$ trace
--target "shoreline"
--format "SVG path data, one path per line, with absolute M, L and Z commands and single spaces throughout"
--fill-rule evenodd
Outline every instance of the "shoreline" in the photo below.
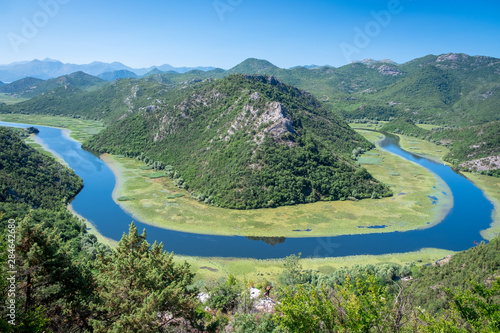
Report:
M 115 246 L 119 243 L 116 240 L 106 237 L 102 235 L 94 224 L 81 215 L 76 212 L 73 207 L 71 203 L 66 204 L 66 209 L 72 213 L 75 216 L 82 220 L 83 220 L 86 225 L 86 230 L 88 234 L 92 234 L 96 236 L 98 240 L 98 241 L 111 247 L 112 248 L 117 247 Z

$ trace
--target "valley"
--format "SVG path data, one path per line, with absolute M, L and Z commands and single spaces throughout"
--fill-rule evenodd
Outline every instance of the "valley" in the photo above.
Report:
M 18 149 L 37 161 L 41 173 L 26 179 L 44 178 L 48 186 L 37 191 L 50 191 L 50 186 L 60 186 L 58 176 L 43 173 L 45 169 L 59 172 L 74 186 L 68 195 L 57 197 L 39 209 L 29 182 L 22 183 L 23 193 L 7 182 L 0 205 L 0 223 L 14 214 L 29 222 L 61 234 L 73 256 L 106 265 L 105 256 L 118 256 L 125 243 L 140 239 L 162 242 L 163 249 L 190 280 L 190 288 L 209 290 L 229 281 L 261 288 L 272 283 L 287 284 L 291 274 L 295 274 L 293 285 L 320 283 L 339 286 L 348 274 L 360 277 L 371 274 L 381 281 L 418 278 L 414 284 L 420 291 L 417 303 L 435 292 L 427 290 L 435 271 L 445 272 L 447 267 L 473 269 L 456 263 L 477 253 L 490 253 L 485 262 L 492 262 L 500 228 L 500 180 L 494 159 L 498 154 L 498 121 L 491 98 L 496 98 L 495 78 L 484 71 L 484 67 L 497 69 L 496 59 L 458 55 L 424 57 L 403 65 L 383 62 L 360 62 L 340 68 L 283 69 L 253 58 L 230 70 L 193 71 L 185 73 L 154 73 L 145 77 L 119 78 L 109 82 L 80 72 L 49 80 L 27 80 L 4 86 L 0 101 L 0 121 L 35 125 L 40 131 L 35 138 L 18 129 L 15 135 L 5 131 L 6 142 L 20 134 L 31 149 L 16 142 Z M 427 305 L 435 313 L 444 309 L 442 298 L 437 297 Z M 496 264 L 486 264 L 479 279 L 487 279 Z M 465 273 L 455 273 L 442 284 L 447 285 Z M 66 176 L 69 169 L 58 165 L 59 161 L 73 169 L 76 175 Z M 102 75 L 108 81 L 128 73 Z M 13 172 L 2 179 L 23 178 Z M 469 104 L 479 93 L 483 100 Z M 133 234 L 145 228 L 147 236 Z M 148 251 L 158 251 L 155 244 Z

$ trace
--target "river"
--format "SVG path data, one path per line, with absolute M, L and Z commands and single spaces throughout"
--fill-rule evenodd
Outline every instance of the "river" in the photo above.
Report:
M 35 125 L 0 122 L 2 126 L 21 127 L 35 126 L 39 129 L 38 138 L 51 150 L 56 153 L 83 179 L 84 187 L 72 202 L 73 209 L 92 223 L 102 235 L 118 241 L 128 229 L 130 223 L 134 220 L 139 231 L 146 229 L 148 241 L 163 242 L 166 251 L 182 255 L 220 257 L 241 257 L 261 259 L 282 258 L 291 254 L 302 253 L 302 257 L 332 257 L 369 254 L 374 255 L 415 251 L 431 247 L 457 251 L 465 250 L 484 240 L 479 232 L 488 228 L 492 222 L 493 205 L 473 183 L 447 166 L 432 161 L 401 149 L 394 138 L 386 137 L 381 143 L 381 147 L 408 160 L 412 161 L 432 171 L 446 182 L 453 193 L 454 205 L 443 221 L 432 227 L 403 232 L 378 233 L 329 237 L 251 239 L 239 236 L 224 236 L 197 234 L 174 231 L 152 226 L 138 221 L 120 208 L 112 199 L 112 193 L 116 183 L 115 176 L 104 162 L 92 154 L 81 149 L 81 144 L 65 136 L 61 129 Z

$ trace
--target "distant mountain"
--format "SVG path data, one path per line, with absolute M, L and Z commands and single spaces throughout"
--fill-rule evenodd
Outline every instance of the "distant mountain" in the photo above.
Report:
M 294 66 L 288 69 L 302 68 L 301 67 L 303 68 L 310 69 L 311 69 L 323 67 L 324 66 L 312 65 L 303 65 L 301 66 Z
M 80 72 L 76 72 L 68 75 L 64 75 L 54 79 L 47 80 L 43 80 L 32 78 L 25 78 L 0 87 L 0 92 L 12 94 L 17 97 L 30 98 L 60 87 L 73 87 L 81 89 L 86 89 L 104 82 L 102 79 Z
M 50 59 L 36 60 L 24 62 L 18 62 L 6 65 L 0 65 L 0 81 L 12 82 L 27 77 L 32 77 L 46 80 L 80 71 L 84 72 L 90 75 L 97 76 L 104 73 L 124 70 L 132 72 L 139 76 L 143 75 L 156 67 L 142 68 L 134 69 L 119 62 L 107 63 L 95 61 L 89 64 L 80 65 L 72 64 L 65 64 L 57 60 Z M 214 67 L 181 67 L 177 68 L 169 65 L 156 66 L 162 71 L 167 71 L 172 70 L 176 72 L 183 73 L 187 72 L 193 69 L 197 69 L 205 71 L 214 69 Z
M 141 75 L 144 77 L 151 76 L 149 75 L 161 74 L 165 72 L 163 71 L 162 71 L 157 68 L 153 68 L 153 69 L 146 73 L 147 74 Z M 177 73 L 174 71 L 166 71 L 169 73 Z
M 236 73 L 243 74 L 272 74 L 276 72 L 281 70 L 280 68 L 274 65 L 268 61 L 253 58 L 249 58 L 244 61 L 236 66 L 228 70 L 227 73 L 230 74 Z
M 362 63 L 368 66 L 372 66 L 371 65 L 384 63 L 393 65 L 397 65 L 397 63 L 389 59 L 377 60 L 369 58 L 359 61 L 354 61 L 351 63 Z
M 186 188 L 198 199 L 222 207 L 242 209 L 283 206 L 325 200 L 378 197 L 390 194 L 389 190 L 372 178 L 364 168 L 358 167 L 350 157 L 352 150 L 358 147 L 365 149 L 373 146 L 351 129 L 346 123 L 324 108 L 311 94 L 284 83 L 271 76 L 234 74 L 219 80 L 208 80 L 170 90 L 162 95 L 163 102 L 146 107 L 136 113 L 129 113 L 84 144 L 85 148 L 95 152 L 108 152 L 128 155 L 149 161 L 159 169 L 165 169 L 177 185 Z
M 5 84 L 5 83 L 1 81 L 0 82 L 0 86 L 6 85 Z
M 138 75 L 133 72 L 126 70 L 116 70 L 118 71 L 106 72 L 98 75 L 97 77 L 98 77 L 106 81 L 112 81 L 116 79 L 133 78 L 138 78 Z

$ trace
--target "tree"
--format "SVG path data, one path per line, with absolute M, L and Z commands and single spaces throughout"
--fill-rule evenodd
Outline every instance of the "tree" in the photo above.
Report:
M 34 224 L 31 211 L 17 226 L 16 243 L 16 282 L 17 286 L 16 301 L 16 318 L 19 318 L 16 327 L 16 331 L 23 332 L 36 332 L 48 329 L 55 332 L 67 332 L 70 328 L 89 329 L 87 319 L 90 314 L 88 304 L 93 294 L 93 281 L 90 270 L 84 265 L 73 260 L 72 254 L 68 243 L 63 242 L 57 229 L 50 230 L 43 227 L 42 223 Z
M 129 230 L 129 234 L 124 234 L 117 247 L 108 257 L 101 252 L 95 261 L 98 299 L 92 306 L 97 316 L 91 321 L 95 332 L 132 332 L 157 331 L 163 328 L 168 329 L 180 326 L 197 326 L 197 314 L 196 309 L 199 303 L 196 298 L 196 289 L 191 288 L 194 274 L 190 272 L 190 266 L 186 263 L 179 265 L 173 263 L 173 255 L 163 251 L 163 245 L 155 243 L 151 246 L 146 240 L 146 231 L 139 235 L 136 226 L 132 223 Z

